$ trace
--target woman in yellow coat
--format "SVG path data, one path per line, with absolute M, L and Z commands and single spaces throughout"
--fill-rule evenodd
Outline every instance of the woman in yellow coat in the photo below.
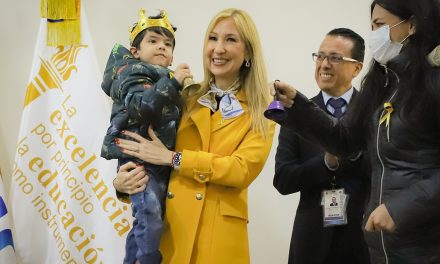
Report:
M 204 61 L 205 77 L 200 89 L 184 91 L 185 107 L 177 135 L 176 152 L 166 149 L 150 128 L 149 134 L 152 140 L 145 139 L 136 134 L 126 132 L 134 141 L 120 139 L 120 146 L 125 153 L 154 164 L 173 166 L 173 172 L 170 179 L 166 204 L 166 213 L 164 230 L 161 243 L 161 249 L 164 258 L 163 263 L 181 264 L 179 263 L 249 263 L 249 253 L 247 227 L 248 219 L 247 188 L 262 170 L 271 148 L 274 129 L 274 124 L 263 117 L 263 113 L 270 101 L 265 68 L 259 38 L 254 22 L 245 12 L 235 9 L 226 9 L 216 15 L 208 27 L 204 43 Z M 114 184 L 118 191 L 128 193 L 138 192 L 144 188 L 147 178 L 139 169 L 132 163 L 121 167 Z

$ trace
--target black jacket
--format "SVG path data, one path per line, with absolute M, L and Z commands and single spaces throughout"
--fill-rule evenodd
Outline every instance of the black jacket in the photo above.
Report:
M 129 51 L 121 45 L 116 44 L 113 48 L 108 60 L 104 74 L 103 81 L 101 85 L 104 92 L 112 98 L 113 102 L 111 117 L 111 123 L 106 134 L 101 151 L 101 156 L 107 159 L 128 159 L 132 158 L 122 153 L 115 143 L 117 137 L 125 137 L 119 132 L 126 130 L 137 133 L 144 137 L 148 137 L 147 130 L 149 125 L 152 125 L 156 134 L 169 149 L 174 149 L 178 123 L 181 116 L 180 84 L 173 78 L 170 70 L 161 66 L 144 63 L 133 57 Z
M 379 120 L 386 112 L 381 105 L 377 106 L 375 114 L 371 117 L 373 126 L 367 130 L 360 129 L 358 120 L 354 120 L 349 113 L 338 122 L 330 118 L 318 107 L 304 96 L 298 92 L 293 106 L 288 112 L 288 118 L 282 125 L 291 128 L 302 135 L 313 141 L 318 142 L 331 152 L 341 155 L 345 155 L 357 151 L 365 145 L 368 150 L 372 165 L 371 184 L 371 193 L 366 213 L 365 220 L 377 206 L 384 203 L 397 227 L 396 233 L 378 232 L 365 232 L 366 241 L 370 249 L 370 255 L 372 263 L 415 264 L 440 263 L 440 115 L 439 106 L 427 115 L 425 120 L 408 119 L 399 107 L 399 102 L 392 101 L 395 109 L 391 117 L 389 128 L 383 123 L 379 125 Z
M 325 150 L 318 145 L 310 142 L 299 136 L 288 128 L 280 127 L 279 142 L 276 155 L 274 186 L 283 195 L 300 192 L 300 199 L 295 218 L 289 254 L 289 263 L 302 264 L 323 263 L 369 263 L 369 259 L 367 247 L 363 237 L 361 226 L 367 190 L 369 189 L 368 178 L 369 172 L 365 157 L 361 157 L 355 160 L 341 159 L 339 168 L 333 172 L 328 169 L 324 162 L 324 156 Z M 347 214 L 348 224 L 343 226 L 323 227 L 323 208 L 320 204 L 321 198 L 321 191 L 332 188 L 331 180 L 335 176 L 337 187 L 343 187 L 349 195 Z M 311 99 L 322 109 L 326 109 L 321 91 L 317 96 Z

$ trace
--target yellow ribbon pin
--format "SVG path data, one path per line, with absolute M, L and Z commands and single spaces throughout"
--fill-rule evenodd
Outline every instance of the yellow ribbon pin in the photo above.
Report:
M 384 105 L 384 109 L 388 112 L 383 115 L 379 122 L 380 126 L 385 120 L 386 122 L 386 127 L 389 127 L 391 116 L 391 115 L 394 110 L 393 106 L 391 102 L 385 102 Z

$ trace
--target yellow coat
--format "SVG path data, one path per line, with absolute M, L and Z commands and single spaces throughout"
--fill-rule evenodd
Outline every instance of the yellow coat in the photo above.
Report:
M 271 148 L 275 124 L 271 122 L 269 135 L 265 140 L 261 134 L 252 132 L 250 124 L 250 117 L 244 91 L 240 90 L 236 95 L 246 113 L 232 119 L 223 120 L 219 111 L 211 115 L 210 109 L 202 106 L 196 102 L 188 105 L 180 123 L 177 137 L 176 150 L 183 152 L 180 170 L 173 173 L 169 183 L 166 205 L 166 217 L 161 244 L 161 251 L 164 257 L 163 263 L 180 264 L 196 263 L 201 264 L 232 264 L 236 263 L 243 264 L 249 263 L 249 255 L 247 225 L 248 219 L 247 188 L 262 170 Z

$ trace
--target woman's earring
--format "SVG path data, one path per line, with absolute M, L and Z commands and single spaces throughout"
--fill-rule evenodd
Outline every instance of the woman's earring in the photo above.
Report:
M 245 60 L 245 67 L 249 68 L 251 65 L 249 60 Z

